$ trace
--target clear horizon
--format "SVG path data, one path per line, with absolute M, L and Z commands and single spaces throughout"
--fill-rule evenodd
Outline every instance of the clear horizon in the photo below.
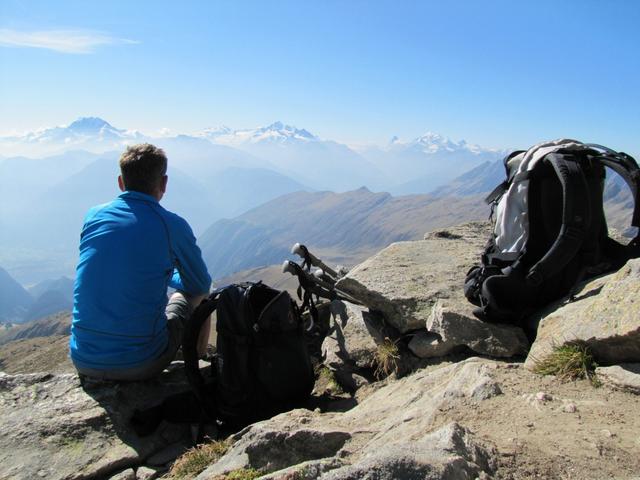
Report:
M 184 134 L 220 124 L 240 129 L 266 125 L 278 120 L 347 145 L 386 144 L 393 135 L 413 139 L 428 131 L 489 148 L 523 148 L 548 138 L 571 137 L 638 154 L 640 60 L 638 56 L 640 5 L 634 2 L 546 1 L 531 3 L 460 1 L 452 5 L 433 2 L 326 2 L 302 7 L 296 2 L 191 2 L 179 5 L 146 1 L 98 4 L 75 1 L 56 2 L 7 0 L 0 7 L 0 133 L 19 132 L 68 123 L 81 116 L 99 116 L 117 127 L 156 134 L 165 129 Z

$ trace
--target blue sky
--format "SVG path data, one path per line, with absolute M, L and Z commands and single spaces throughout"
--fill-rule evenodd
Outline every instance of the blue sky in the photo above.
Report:
M 565 136 L 604 144 L 636 154 L 640 153 L 640 1 L 421 1 L 221 2 L 117 1 L 101 2 L 0 0 L 0 132 L 23 131 L 43 126 L 69 123 L 78 116 L 97 115 L 122 128 L 135 128 L 151 134 L 165 127 L 181 133 L 221 124 L 237 128 L 256 127 L 279 119 L 327 138 L 356 143 L 385 143 L 393 134 L 408 139 L 429 130 L 491 147 L 525 147 L 540 140 Z

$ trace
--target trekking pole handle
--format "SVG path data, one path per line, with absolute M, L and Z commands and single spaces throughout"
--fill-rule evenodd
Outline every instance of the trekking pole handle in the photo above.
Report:
M 330 285 L 302 269 L 299 265 L 294 262 L 286 259 L 283 263 L 282 268 L 283 273 L 289 273 L 297 277 L 300 283 L 303 288 L 320 297 L 329 299 L 333 297 L 334 288 Z
M 285 260 L 282 265 L 282 272 L 285 273 L 289 273 L 292 275 L 296 276 L 298 274 L 297 273 L 294 267 L 292 266 L 290 261 L 286 260 Z
M 291 253 L 299 256 L 304 259 L 308 257 L 312 265 L 323 270 L 327 274 L 332 277 L 337 278 L 338 276 L 336 272 L 315 256 L 311 253 L 305 245 L 297 243 L 292 246 Z
M 329 281 L 325 278 L 327 277 L 322 270 L 317 270 L 312 275 L 308 275 L 316 284 L 325 289 L 329 291 L 333 290 L 335 287 L 335 281 Z M 318 272 L 323 272 L 319 274 Z

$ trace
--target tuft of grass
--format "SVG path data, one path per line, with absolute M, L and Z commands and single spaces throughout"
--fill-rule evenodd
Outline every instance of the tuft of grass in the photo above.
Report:
M 578 343 L 569 343 L 564 345 L 554 347 L 553 352 L 543 359 L 539 360 L 535 362 L 534 371 L 539 374 L 544 375 L 554 375 L 563 380 L 567 380 L 588 379 L 595 388 L 601 385 L 595 374 L 595 370 L 597 366 L 589 349 L 586 345 Z
M 384 340 L 381 344 L 379 344 L 374 357 L 375 370 L 374 374 L 379 379 L 386 377 L 398 371 L 398 361 L 400 357 L 399 349 L 396 341 L 392 341 L 386 336 Z
M 214 480 L 254 480 L 263 475 L 265 475 L 263 471 L 250 468 L 242 468 L 230 472 L 226 474 L 214 477 Z
M 330 390 L 334 393 L 338 395 L 345 394 L 344 390 L 337 380 L 334 371 L 323 365 L 318 369 L 318 375 Z
M 190 449 L 178 458 L 172 466 L 169 472 L 169 477 L 178 479 L 187 478 L 193 478 L 203 471 L 209 466 L 217 461 L 225 454 L 229 447 L 228 441 L 212 441 L 214 442 L 199 445 Z

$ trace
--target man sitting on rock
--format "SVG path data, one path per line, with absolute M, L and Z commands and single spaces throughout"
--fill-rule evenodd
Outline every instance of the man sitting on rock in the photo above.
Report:
M 112 202 L 91 208 L 86 216 L 80 239 L 80 255 L 75 278 L 73 317 L 70 342 L 70 356 L 80 375 L 105 380 L 128 381 L 148 379 L 157 375 L 173 360 L 180 345 L 185 322 L 192 310 L 209 291 L 211 280 L 190 226 L 179 216 L 164 209 L 159 203 L 167 188 L 167 158 L 163 151 L 150 144 L 129 146 L 119 160 L 121 174 L 117 180 L 122 193 Z M 199 340 L 199 355 L 205 354 L 210 325 L 207 321 Z M 167 301 L 167 286 L 177 290 Z

